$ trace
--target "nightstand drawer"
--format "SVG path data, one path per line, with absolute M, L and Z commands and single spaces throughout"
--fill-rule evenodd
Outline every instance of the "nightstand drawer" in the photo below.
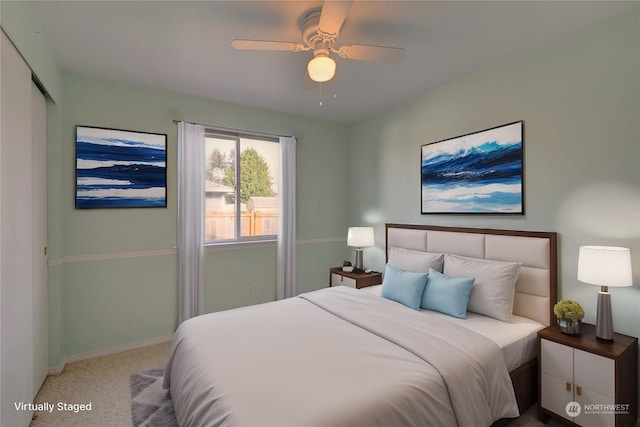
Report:
M 332 272 L 331 277 L 331 286 L 348 286 L 354 288 L 356 288 L 356 280 L 352 278 L 341 275 Z
M 576 385 L 586 389 L 589 389 L 612 399 L 615 395 L 615 360 L 607 358 L 583 351 L 579 350 L 575 350 L 574 357 L 574 372 Z
M 560 379 L 571 381 L 573 377 L 573 367 L 574 365 L 573 358 L 574 349 L 568 346 L 544 339 L 541 339 L 541 372 Z
M 382 283 L 382 274 L 378 272 L 363 273 L 351 272 L 344 272 L 341 267 L 330 268 L 330 277 L 329 286 L 347 286 L 353 288 L 359 289 L 370 286 L 377 285 Z
M 575 401 L 581 405 L 581 412 L 575 417 L 574 422 L 584 427 L 612 427 L 616 426 L 615 417 L 613 410 L 605 408 L 612 408 L 616 401 L 611 397 L 605 396 L 589 389 L 583 388 L 580 396 L 576 397 Z
M 541 394 L 540 405 L 545 408 L 553 412 L 563 418 L 571 420 L 566 413 L 566 404 L 573 401 L 574 389 L 573 383 L 567 381 L 542 372 L 541 377 Z

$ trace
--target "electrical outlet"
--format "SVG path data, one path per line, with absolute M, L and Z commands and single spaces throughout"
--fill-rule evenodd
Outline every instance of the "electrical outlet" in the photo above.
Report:
M 259 293 L 259 284 L 257 283 L 255 283 L 251 285 L 251 291 L 253 295 L 255 295 Z

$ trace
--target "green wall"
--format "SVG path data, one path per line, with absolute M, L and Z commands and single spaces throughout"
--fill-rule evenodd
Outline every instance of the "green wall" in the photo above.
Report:
M 341 125 L 227 103 L 64 72 L 62 90 L 64 96 L 59 127 L 60 138 L 56 144 L 50 144 L 50 198 L 55 208 L 50 210 L 50 225 L 61 238 L 55 240 L 49 286 L 56 289 L 54 307 L 50 364 L 57 367 L 64 358 L 170 335 L 177 325 L 177 257 L 175 252 L 177 227 L 176 119 L 216 126 L 297 137 L 298 175 L 297 180 L 299 261 L 297 270 L 299 291 L 315 290 L 328 284 L 328 269 L 342 260 L 347 222 L 346 159 L 336 155 L 347 143 L 347 127 Z M 168 135 L 168 207 L 164 209 L 114 209 L 80 210 L 74 208 L 75 176 L 74 178 L 75 125 L 83 125 L 164 133 Z M 275 242 L 207 248 L 205 263 L 205 308 L 207 312 L 275 300 L 276 248 Z M 258 293 L 253 292 L 253 284 L 258 285 Z
M 640 7 L 557 41 L 514 56 L 384 111 L 353 126 L 350 147 L 350 224 L 373 224 L 376 228 L 378 247 L 365 249 L 365 263 L 380 270 L 384 265 L 384 222 L 398 222 L 513 229 L 558 231 L 559 235 L 559 297 L 577 299 L 586 308 L 586 322 L 595 322 L 597 287 L 580 284 L 576 278 L 579 245 L 596 244 L 630 247 L 633 256 L 634 288 L 611 288 L 615 330 L 640 337 L 640 161 Z M 425 144 L 515 121 L 525 121 L 525 216 L 420 215 L 420 146 Z

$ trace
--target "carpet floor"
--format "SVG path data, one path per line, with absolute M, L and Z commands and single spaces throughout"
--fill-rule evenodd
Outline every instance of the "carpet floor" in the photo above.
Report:
M 145 371 L 163 365 L 168 354 L 170 342 L 164 343 L 67 364 L 61 374 L 47 376 L 33 403 L 47 403 L 55 405 L 59 402 L 70 404 L 91 403 L 91 410 L 79 412 L 54 410 L 50 412 L 46 411 L 38 411 L 34 413 L 35 418 L 29 426 L 34 427 L 128 427 L 132 425 L 130 378 L 132 374 Z

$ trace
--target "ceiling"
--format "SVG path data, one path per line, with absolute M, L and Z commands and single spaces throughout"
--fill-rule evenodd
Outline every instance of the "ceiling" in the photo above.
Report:
M 637 5 L 634 1 L 354 1 L 337 44 L 351 43 L 401 47 L 405 49 L 405 58 L 397 64 L 380 64 L 337 58 L 336 80 L 322 85 L 324 105 L 319 107 L 320 85 L 305 80 L 306 63 L 312 58 L 312 52 L 237 51 L 230 46 L 231 40 L 238 38 L 301 42 L 299 19 L 307 10 L 323 5 L 320 1 L 48 1 L 31 1 L 41 37 L 62 69 L 78 73 L 295 114 L 341 122 L 353 122 L 395 103 L 410 98 L 518 52 L 547 42 Z

